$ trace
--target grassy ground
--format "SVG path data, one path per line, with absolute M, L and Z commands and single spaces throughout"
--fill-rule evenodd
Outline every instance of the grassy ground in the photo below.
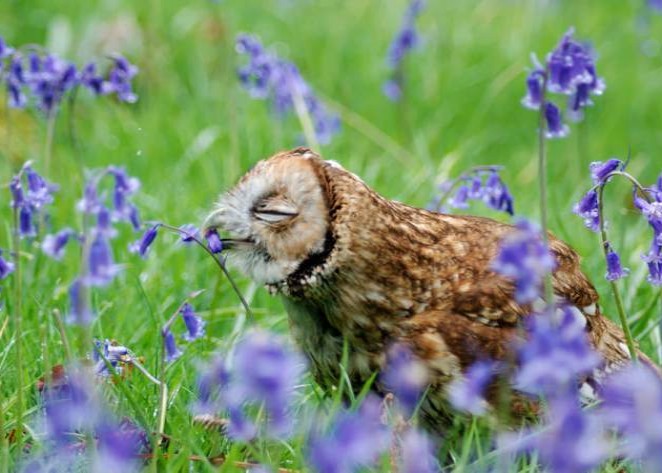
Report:
M 648 10 L 642 1 L 546 1 L 504 0 L 430 1 L 419 22 L 423 46 L 407 59 L 405 98 L 395 105 L 381 94 L 381 85 L 388 75 L 384 56 L 407 2 L 347 1 L 205 1 L 174 2 L 113 0 L 96 2 L 32 0 L 0 3 L 0 33 L 10 44 L 38 43 L 80 64 L 114 49 L 122 52 L 140 67 L 136 105 L 123 105 L 83 94 L 73 111 L 65 107 L 57 120 L 52 165 L 46 176 L 61 186 L 50 215 L 54 228 L 78 225 L 75 203 L 81 195 L 85 171 L 111 164 L 123 165 L 143 182 L 136 200 L 145 218 L 177 224 L 201 222 L 216 196 L 259 159 L 297 144 L 297 119 L 276 120 L 265 102 L 252 100 L 239 86 L 235 72 L 242 59 L 234 52 L 234 38 L 238 32 L 252 32 L 298 65 L 303 75 L 341 115 L 344 129 L 321 153 L 353 171 L 383 195 L 422 207 L 434 196 L 436 183 L 476 164 L 504 164 L 504 176 L 515 197 L 516 214 L 537 219 L 536 116 L 520 106 L 530 51 L 543 56 L 570 26 L 576 26 L 577 36 L 591 41 L 599 55 L 598 70 L 608 83 L 606 92 L 566 140 L 549 143 L 551 229 L 584 255 L 583 267 L 601 293 L 606 314 L 615 314 L 598 241 L 569 210 L 591 183 L 586 168 L 591 161 L 632 154 L 629 170 L 645 184 L 652 183 L 661 169 L 662 131 L 660 101 L 662 94 L 662 17 Z M 206 289 L 196 302 L 208 324 L 208 337 L 191 345 L 167 374 L 171 393 L 166 430 L 173 438 L 173 456 L 158 467 L 163 471 L 185 470 L 188 455 L 230 452 L 230 458 L 243 459 L 243 451 L 191 425 L 188 407 L 194 395 L 194 368 L 236 330 L 240 307 L 228 284 L 202 252 L 180 246 L 170 237 L 159 240 L 146 261 L 128 253 L 125 246 L 136 237 L 127 230 L 114 241 L 115 254 L 126 270 L 110 287 L 95 291 L 93 301 L 100 315 L 92 328 L 95 336 L 117 340 L 145 358 L 145 365 L 155 372 L 159 350 L 159 326 L 191 290 Z M 46 259 L 34 244 L 22 243 L 24 299 L 24 395 L 29 411 L 36 409 L 35 383 L 49 364 L 64 362 L 65 352 L 51 311 L 67 312 L 67 287 L 79 269 L 74 250 L 59 264 Z M 656 328 L 661 314 L 658 293 L 644 284 L 645 272 L 638 255 L 649 245 L 648 229 L 627 205 L 628 187 L 610 188 L 607 194 L 613 240 L 633 274 L 622 284 L 633 332 L 656 361 L 662 348 Z M 46 121 L 32 112 L 11 111 L 0 116 L 0 183 L 7 183 L 24 161 L 31 159 L 42 173 Z M 0 311 L 0 399 L 5 433 L 13 428 L 17 383 L 13 324 L 4 325 L 16 305 L 11 296 L 14 278 L 2 281 L 5 308 Z M 127 381 L 138 404 L 131 405 L 118 393 L 118 411 L 153 422 L 158 396 L 156 388 L 135 372 Z M 286 331 L 286 319 L 281 304 L 237 275 L 261 326 Z M 475 424 L 447 445 L 459 463 L 484 455 L 490 432 Z M 0 211 L 0 248 L 9 249 L 11 240 L 9 193 L 3 184 Z M 272 461 L 294 468 L 302 467 L 298 439 L 292 447 L 272 447 Z M 67 327 L 68 337 L 78 354 L 83 352 L 76 327 Z M 477 205 L 472 212 L 504 219 Z M 18 454 L 10 444 L 10 470 Z M 202 462 L 193 468 L 211 468 Z

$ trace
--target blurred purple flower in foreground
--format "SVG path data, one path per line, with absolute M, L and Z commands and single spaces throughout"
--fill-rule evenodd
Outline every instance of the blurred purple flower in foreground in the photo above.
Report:
M 604 80 L 596 75 L 594 52 L 588 46 L 573 40 L 574 30 L 570 29 L 563 37 L 555 49 L 547 55 L 545 65 L 540 64 L 537 58 L 533 57 L 533 68 L 526 80 L 527 95 L 522 99 L 523 106 L 527 108 L 540 111 L 542 106 L 547 127 L 546 138 L 563 138 L 569 133 L 569 127 L 562 122 L 562 113 L 558 106 L 546 99 L 547 92 L 559 94 L 568 96 L 567 115 L 576 122 L 583 118 L 583 109 L 593 104 L 591 96 L 600 95 L 604 92 L 605 86 Z
M 138 253 L 142 258 L 146 258 L 148 250 L 157 237 L 158 233 L 159 224 L 157 224 L 152 226 L 143 234 L 141 238 L 129 246 L 129 251 L 133 253 Z
M 199 383 L 200 403 L 194 408 L 198 411 L 228 409 L 230 416 L 230 424 L 227 432 L 233 438 L 246 441 L 256 436 L 258 431 L 271 438 L 288 438 L 292 433 L 293 421 L 291 413 L 296 394 L 296 388 L 300 384 L 305 368 L 305 362 L 301 355 L 287 346 L 277 335 L 261 331 L 252 331 L 236 344 L 231 364 L 227 367 L 222 359 L 215 362 L 201 374 Z M 266 424 L 263 432 L 248 415 L 250 406 L 257 407 L 263 406 L 266 416 Z
M 437 473 L 441 471 L 435 455 L 435 450 L 434 445 L 428 436 L 421 432 L 411 428 L 400 438 L 400 448 L 401 452 L 400 467 L 397 471 L 401 473 Z
M 552 311 L 532 315 L 526 319 L 526 329 L 528 337 L 517 346 L 519 365 L 515 380 L 517 389 L 534 394 L 542 394 L 551 398 L 566 391 L 575 391 L 582 376 L 589 374 L 601 364 L 601 358 L 591 347 L 586 333 L 584 315 L 574 306 L 561 306 Z
M 236 44 L 237 53 L 248 55 L 249 63 L 238 71 L 240 82 L 253 98 L 262 99 L 270 99 L 275 112 L 279 115 L 284 115 L 296 108 L 296 101 L 301 100 L 312 120 L 316 138 L 322 144 L 328 144 L 340 128 L 340 119 L 334 114 L 329 112 L 325 106 L 317 97 L 310 86 L 301 76 L 297 67 L 292 63 L 282 59 L 276 55 L 267 51 L 255 36 L 242 34 L 237 37 Z
M 42 423 L 45 433 L 45 448 L 40 451 L 37 457 L 29 459 L 21 470 L 26 472 L 55 471 L 139 471 L 140 467 L 139 454 L 149 449 L 147 434 L 128 419 L 118 422 L 114 420 L 102 402 L 102 397 L 91 381 L 94 377 L 83 368 L 70 367 L 65 370 L 64 378 L 58 381 L 58 389 L 44 389 L 42 393 L 43 408 Z M 96 443 L 92 448 L 95 454 L 91 456 L 86 453 L 90 439 Z
M 540 296 L 544 277 L 555 268 L 555 261 L 550 251 L 545 245 L 539 230 L 530 222 L 521 219 L 516 225 L 516 229 L 505 236 L 501 244 L 499 253 L 492 263 L 492 269 L 503 276 L 513 279 L 515 283 L 515 299 L 520 303 L 530 303 Z
M 604 385 L 602 395 L 603 401 L 600 410 L 606 423 L 617 430 L 621 436 L 619 449 L 621 454 L 631 459 L 641 461 L 646 472 L 657 472 L 662 471 L 662 383 L 657 373 L 643 363 L 632 364 L 611 376 Z
M 3 252 L 0 248 L 0 280 L 5 279 L 10 274 L 14 271 L 14 263 L 6 260 L 2 257 Z
M 519 433 L 501 434 L 498 440 L 499 450 L 506 453 L 535 453 L 550 473 L 585 473 L 599 466 L 607 457 L 611 451 L 610 446 L 601 418 L 593 411 L 583 411 L 573 393 L 553 399 L 548 405 L 543 424 L 535 430 L 524 430 Z
M 419 43 L 419 37 L 415 27 L 415 20 L 425 6 L 424 0 L 412 0 L 409 5 L 405 13 L 401 27 L 393 39 L 388 50 L 387 61 L 389 67 L 392 71 L 392 77 L 383 84 L 382 91 L 391 101 L 399 101 L 402 95 L 403 77 L 403 69 L 402 65 L 405 55 L 416 47 Z
M 75 232 L 71 228 L 66 228 L 53 235 L 49 235 L 45 236 L 41 246 L 43 252 L 47 255 L 56 260 L 61 260 L 64 254 L 64 249 L 71 238 L 75 236 Z
M 407 415 L 411 415 L 420 400 L 421 395 L 427 384 L 428 378 L 428 374 L 424 365 L 420 362 L 406 345 L 396 344 L 389 351 L 387 364 L 386 368 L 383 372 L 381 379 L 388 391 L 392 392 Z
M 308 463 L 317 473 L 352 473 L 363 467 L 369 467 L 375 464 L 381 455 L 387 451 L 390 445 L 390 431 L 382 422 L 382 403 L 376 398 L 368 396 L 356 411 L 341 411 L 337 412 L 330 427 L 325 431 L 312 432 L 309 438 L 307 452 Z
M 481 415 L 485 413 L 488 405 L 485 399 L 485 393 L 489 384 L 494 378 L 497 373 L 496 370 L 497 366 L 496 362 L 490 361 L 478 361 L 469 367 L 464 376 L 453 381 L 449 386 L 448 390 L 450 403 L 457 409 L 463 411 L 476 415 Z

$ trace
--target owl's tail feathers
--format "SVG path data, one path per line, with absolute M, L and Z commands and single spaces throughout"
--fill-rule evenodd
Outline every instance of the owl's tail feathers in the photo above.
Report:
M 602 356 L 604 360 L 604 367 L 600 370 L 602 375 L 595 378 L 602 378 L 612 373 L 625 366 L 631 359 L 625 336 L 619 326 L 605 317 L 599 317 L 599 323 L 592 327 L 591 336 L 592 341 L 596 349 Z M 650 368 L 662 379 L 662 369 L 645 354 L 641 350 L 637 349 L 637 356 L 638 360 Z

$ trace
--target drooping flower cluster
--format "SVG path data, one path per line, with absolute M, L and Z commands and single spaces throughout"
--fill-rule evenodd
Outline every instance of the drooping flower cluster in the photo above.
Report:
M 39 218 L 44 207 L 52 203 L 54 199 L 53 194 L 58 187 L 48 182 L 33 169 L 30 162 L 26 162 L 18 174 L 13 177 L 9 185 L 12 196 L 11 206 L 14 208 L 18 215 L 18 226 L 17 230 L 22 238 L 31 237 L 36 237 L 38 232 Z
M 542 284 L 545 275 L 555 268 L 555 261 L 552 254 L 545 244 L 538 228 L 533 223 L 521 219 L 516 225 L 516 229 L 505 237 L 500 247 L 500 252 L 492 263 L 493 270 L 513 280 L 515 284 L 515 299 L 520 303 L 530 303 L 540 297 Z
M 185 302 L 179 309 L 176 315 L 180 315 L 186 327 L 187 332 L 183 336 L 184 340 L 191 342 L 197 340 L 205 335 L 205 327 L 206 323 L 195 311 L 191 303 Z M 162 330 L 164 341 L 166 360 L 169 363 L 179 358 L 183 353 L 178 347 L 174 335 L 170 330 L 170 326 L 174 321 L 173 317 Z
M 89 323 L 93 315 L 86 293 L 86 288 L 107 286 L 121 271 L 121 266 L 115 263 L 110 242 L 117 234 L 115 224 L 119 222 L 129 222 L 135 231 L 141 227 L 137 208 L 131 201 L 132 196 L 136 193 L 140 185 L 136 178 L 128 176 L 124 169 L 114 166 L 109 167 L 91 177 L 86 183 L 83 197 L 77 204 L 76 209 L 84 215 L 88 225 L 82 235 L 70 228 L 65 228 L 54 234 L 46 235 L 41 244 L 42 251 L 51 258 L 59 260 L 63 257 L 66 246 L 70 241 L 79 241 L 83 246 L 83 259 L 80 277 L 73 281 L 69 289 L 70 303 L 69 320 L 84 324 Z M 52 187 L 35 173 L 26 171 L 30 190 L 25 196 L 21 189 L 19 179 L 12 180 L 12 191 L 14 195 L 14 202 L 28 202 L 36 200 L 42 204 L 52 201 Z M 100 183 L 105 176 L 112 176 L 114 183 L 112 190 L 112 198 L 107 198 L 107 193 L 100 190 Z M 33 202 L 27 209 L 35 207 Z
M 340 120 L 336 115 L 328 111 L 326 107 L 315 94 L 311 87 L 303 78 L 295 65 L 266 50 L 258 39 L 250 35 L 242 34 L 237 37 L 236 44 L 237 53 L 248 55 L 249 63 L 239 69 L 238 74 L 240 82 L 253 98 L 262 99 L 269 99 L 276 114 L 282 117 L 293 110 L 298 114 L 301 113 L 297 109 L 299 102 L 303 105 L 312 120 L 315 134 L 320 144 L 328 144 L 332 138 L 340 129 Z
M 57 389 L 51 389 L 47 385 L 42 391 L 41 434 L 45 447 L 36 457 L 29 458 L 23 466 L 22 472 L 52 471 L 140 471 L 139 454 L 149 451 L 149 440 L 147 434 L 127 418 L 119 422 L 112 417 L 103 403 L 101 396 L 91 381 L 93 375 L 80 367 L 69 367 L 57 384 Z M 95 442 L 90 449 L 89 441 Z M 89 454 L 90 450 L 94 451 L 94 455 Z
M 403 80 L 403 62 L 405 55 L 416 47 L 419 43 L 419 36 L 415 26 L 416 19 L 425 6 L 424 0 L 412 0 L 409 5 L 405 13 L 401 27 L 393 39 L 390 45 L 387 56 L 387 63 L 392 72 L 391 78 L 385 82 L 382 88 L 383 93 L 392 101 L 399 101 L 402 96 Z
M 533 61 L 533 69 L 529 74 L 526 81 L 527 93 L 522 102 L 523 106 L 530 109 L 543 111 L 546 121 L 546 138 L 563 138 L 569 133 L 569 127 L 564 123 L 560 108 L 547 98 L 547 92 L 568 96 L 567 115 L 572 119 L 578 121 L 582 119 L 584 108 L 593 104 L 591 97 L 595 95 L 600 95 L 604 92 L 605 86 L 604 80 L 597 76 L 594 53 L 589 47 L 573 40 L 574 30 L 570 29 L 563 37 L 555 49 L 548 54 L 544 65 L 541 65 L 534 56 Z
M 654 185 L 647 188 L 639 188 L 637 184 L 633 186 L 633 204 L 647 220 L 653 232 L 653 236 L 649 251 L 642 256 L 643 261 L 647 264 L 649 273 L 648 280 L 651 284 L 658 286 L 662 284 L 662 173 Z M 591 174 L 594 185 L 573 208 L 573 212 L 583 218 L 586 226 L 593 231 L 600 231 L 604 216 L 601 213 L 601 208 L 599 200 L 599 191 L 615 176 L 622 175 L 632 183 L 637 182 L 631 175 L 625 172 L 625 164 L 614 157 L 604 162 L 595 162 L 590 165 Z M 605 251 L 607 266 L 606 279 L 612 281 L 625 277 L 629 273 L 628 269 L 622 267 L 620 257 L 608 240 L 605 244 Z
M 439 187 L 440 195 L 427 207 L 431 209 L 444 211 L 444 202 L 451 208 L 464 209 L 469 208 L 469 201 L 473 200 L 482 201 L 489 207 L 495 210 L 506 212 L 510 215 L 514 215 L 514 203 L 513 198 L 508 188 L 499 175 L 501 166 L 486 166 L 475 168 L 463 173 L 457 178 L 442 183 Z M 453 195 L 449 198 L 450 193 L 456 187 Z
M 0 37 L 0 68 L 6 70 L 3 78 L 7 89 L 9 106 L 13 108 L 24 108 L 32 104 L 48 115 L 54 112 L 67 94 L 71 94 L 77 87 L 82 86 L 87 88 L 97 95 L 115 94 L 120 101 L 132 103 L 138 98 L 133 92 L 131 83 L 137 72 L 137 68 L 120 55 L 112 56 L 112 64 L 105 77 L 97 73 L 97 63 L 91 62 L 79 70 L 76 65 L 52 54 L 45 54 L 37 51 L 33 48 L 11 48 Z
M 130 356 L 128 348 L 109 341 L 107 339 L 102 342 L 99 340 L 94 341 L 94 348 L 92 352 L 92 359 L 95 364 L 94 370 L 96 375 L 103 376 L 109 376 L 111 372 L 108 365 L 112 367 L 118 375 L 122 372 L 124 363 L 129 362 Z
M 261 430 L 264 435 L 271 438 L 286 438 L 292 434 L 292 410 L 297 388 L 301 381 L 305 367 L 305 363 L 301 355 L 292 349 L 276 335 L 261 331 L 252 331 L 238 342 L 231 357 L 215 360 L 202 374 L 199 380 L 199 402 L 194 409 L 200 413 L 206 413 L 227 410 L 230 421 L 228 433 L 233 439 L 250 440 Z M 267 420 L 251 418 L 251 413 L 262 407 Z

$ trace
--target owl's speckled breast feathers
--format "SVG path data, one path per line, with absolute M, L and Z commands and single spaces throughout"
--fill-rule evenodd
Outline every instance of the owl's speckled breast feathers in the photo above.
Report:
M 348 372 L 358 386 L 384 365 L 387 349 L 395 342 L 405 342 L 427 365 L 432 386 L 441 392 L 446 381 L 456 376 L 477 359 L 488 358 L 502 359 L 508 355 L 519 320 L 533 309 L 519 304 L 513 299 L 514 283 L 489 269 L 501 241 L 514 227 L 481 217 L 447 215 L 414 208 L 379 196 L 357 177 L 334 162 L 325 161 L 304 148 L 278 154 L 256 165 L 233 189 L 223 195 L 205 225 L 228 232 L 229 260 L 272 292 L 282 294 L 294 337 L 310 359 L 317 378 L 323 385 L 336 384 L 344 339 L 350 348 Z M 593 344 L 608 362 L 618 363 L 628 358 L 620 331 L 599 313 L 596 291 L 579 268 L 579 260 L 575 252 L 560 240 L 551 238 L 551 248 L 558 262 L 554 275 L 554 294 L 571 304 L 585 325 Z

